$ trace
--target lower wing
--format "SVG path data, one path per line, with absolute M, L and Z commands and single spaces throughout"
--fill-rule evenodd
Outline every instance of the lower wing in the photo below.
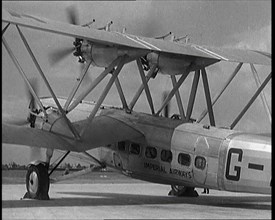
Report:
M 130 140 L 138 138 L 144 138 L 143 134 L 132 126 L 114 118 L 102 115 L 104 116 L 99 116 L 94 119 L 92 124 L 88 128 L 88 132 L 78 140 L 64 136 L 55 132 L 22 126 L 13 125 L 5 123 L 2 123 L 2 143 L 10 144 L 23 145 L 34 147 L 57 149 L 66 151 L 70 151 L 81 152 L 102 146 L 119 142 L 120 141 Z M 75 124 L 76 128 L 80 131 L 86 124 L 85 120 Z
M 61 137 L 61 136 L 44 130 L 34 129 L 29 127 L 19 126 L 7 124 L 3 123 L 5 124 L 2 124 L 2 143 L 21 145 L 26 145 L 26 146 L 46 148 L 57 149 L 68 151 L 78 151 L 76 146 L 73 145 L 73 140 L 69 140 L 68 138 Z

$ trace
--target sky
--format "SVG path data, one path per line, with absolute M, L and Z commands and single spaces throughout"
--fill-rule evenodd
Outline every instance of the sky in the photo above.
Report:
M 191 0 L 187 1 L 99 1 L 73 1 L 40 1 L 3 1 L 2 6 L 7 9 L 47 18 L 55 21 L 68 22 L 66 8 L 73 5 L 78 9 L 80 24 L 96 19 L 95 27 L 101 27 L 112 20 L 111 30 L 122 30 L 125 26 L 128 33 L 149 37 L 161 36 L 171 31 L 177 36 L 189 35 L 191 42 L 198 44 L 219 47 L 230 47 L 259 50 L 271 52 L 271 1 L 244 1 L 206 1 Z M 23 32 L 55 92 L 62 97 L 68 95 L 80 68 L 75 56 L 69 56 L 55 65 L 51 65 L 49 61 L 50 54 L 57 49 L 71 47 L 74 39 L 49 33 L 22 28 Z M 214 107 L 215 118 L 218 126 L 229 126 L 248 101 L 257 88 L 248 63 L 241 70 L 228 89 Z M 24 118 L 27 114 L 27 106 L 26 89 L 23 81 L 3 46 L 2 49 L 2 117 Z M 237 126 L 236 129 L 251 132 L 258 132 L 262 133 L 271 132 L 271 126 L 259 97 Z M 37 72 L 19 36 L 14 27 L 10 27 L 4 36 L 19 60 L 23 68 L 29 77 L 37 76 Z M 212 98 L 220 89 L 223 84 L 238 64 L 221 62 L 207 68 Z M 125 65 L 120 74 L 120 78 L 128 103 L 141 82 L 135 62 Z M 27 163 L 30 158 L 29 147 L 2 145 L 2 162 L 16 161 L 22 164 Z M 155 79 L 149 83 L 155 105 L 160 106 L 162 92 L 171 88 L 171 82 L 167 76 L 159 74 Z M 206 106 L 202 85 L 199 87 L 193 113 L 194 118 L 198 117 Z M 193 77 L 189 76 L 180 90 L 183 102 L 187 103 Z M 104 103 L 117 106 L 122 104 L 114 86 Z M 135 110 L 149 113 L 149 109 L 144 93 L 136 106 Z M 270 72 L 272 67 L 255 65 L 262 82 Z M 39 80 L 39 95 L 49 95 L 41 79 Z M 271 109 L 271 82 L 264 91 Z M 94 66 L 89 73 L 91 79 L 95 78 L 102 70 Z M 97 89 L 93 94 L 89 95 L 87 99 L 96 101 L 101 90 Z M 174 98 L 171 103 L 171 111 L 177 113 L 177 106 Z M 209 124 L 207 116 L 202 122 Z M 103 85 L 108 81 L 104 80 Z

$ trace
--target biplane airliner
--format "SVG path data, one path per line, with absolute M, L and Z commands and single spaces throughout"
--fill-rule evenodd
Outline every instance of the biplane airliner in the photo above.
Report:
M 185 38 L 177 38 L 172 32 L 160 37 L 150 38 L 129 34 L 124 30 L 120 32 L 111 30 L 112 21 L 102 28 L 90 27 L 93 21 L 82 25 L 77 23 L 74 14 L 70 12 L 71 23 L 62 23 L 26 14 L 3 10 L 2 19 L 2 43 L 24 80 L 31 94 L 29 109 L 28 124 L 2 122 L 2 143 L 22 145 L 47 149 L 44 161 L 37 160 L 30 162 L 26 176 L 26 198 L 39 199 L 49 199 L 50 175 L 69 153 L 80 153 L 95 164 L 89 168 L 89 172 L 97 168 L 112 167 L 130 177 L 161 184 L 171 185 L 170 195 L 179 196 L 199 196 L 194 188 L 206 188 L 236 192 L 270 194 L 272 185 L 271 168 L 271 136 L 249 133 L 233 129 L 259 95 L 265 101 L 263 90 L 271 78 L 271 72 L 260 85 L 242 110 L 228 127 L 216 127 L 213 106 L 244 64 L 249 65 L 258 83 L 258 74 L 254 65 L 271 65 L 271 54 L 262 51 L 207 47 L 191 43 Z M 70 51 L 84 66 L 67 98 L 57 96 L 53 91 L 23 32 L 30 29 L 72 37 L 74 48 Z M 5 38 L 5 34 L 12 25 L 17 30 L 32 60 L 51 95 L 47 97 L 39 97 L 30 78 L 25 73 L 18 60 Z M 210 94 L 206 67 L 222 61 L 237 63 L 237 67 L 213 99 Z M 119 78 L 120 70 L 130 62 L 135 62 L 142 82 L 130 102 L 126 100 Z M 166 95 L 158 109 L 154 104 L 148 83 L 159 74 L 166 74 L 171 80 L 172 88 Z M 192 114 L 200 77 L 203 85 L 207 109 L 195 120 Z M 115 83 L 122 104 L 118 107 L 107 106 L 102 103 Z M 102 72 L 79 92 L 88 70 L 91 65 L 103 68 Z M 149 105 L 150 113 L 135 112 L 134 107 L 144 90 Z M 184 86 L 184 81 L 189 76 L 193 78 L 188 102 L 184 105 L 179 89 Z M 64 151 L 64 155 L 54 167 L 50 169 L 52 155 L 55 149 Z M 168 104 L 174 96 L 179 113 L 168 116 Z M 96 87 L 102 91 L 96 102 L 84 100 Z M 210 124 L 202 124 L 202 119 L 208 114 Z M 102 89 L 101 82 L 106 77 L 110 79 Z M 60 59 L 65 55 L 60 52 Z M 90 153 L 93 148 L 94 155 Z

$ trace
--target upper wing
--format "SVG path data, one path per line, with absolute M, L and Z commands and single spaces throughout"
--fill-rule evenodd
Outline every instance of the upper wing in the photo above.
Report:
M 6 11 L 2 9 L 2 21 L 31 28 L 54 33 L 88 40 L 97 43 L 113 46 L 121 46 L 150 51 L 162 52 L 167 53 L 191 56 L 214 59 L 232 62 L 236 62 L 251 63 L 265 65 L 271 65 L 271 55 L 267 54 L 264 52 L 260 52 L 248 50 L 206 47 L 193 44 L 183 44 L 151 38 L 142 37 L 116 32 L 102 31 L 95 29 L 89 28 L 58 22 L 51 21 L 47 19 L 29 15 Z

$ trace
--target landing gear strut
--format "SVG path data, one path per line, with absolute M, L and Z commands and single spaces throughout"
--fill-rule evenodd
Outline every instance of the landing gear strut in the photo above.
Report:
M 42 163 L 36 164 L 38 165 L 32 164 L 30 165 L 27 172 L 26 179 L 26 185 L 27 191 L 23 198 L 37 199 L 40 200 L 49 200 L 49 198 L 48 194 L 50 182 L 49 183 L 48 167 L 46 163 L 40 162 Z
M 168 194 L 169 196 L 186 197 L 198 197 L 198 194 L 194 187 L 190 187 L 174 185 L 171 185 L 171 189 L 169 193 Z

